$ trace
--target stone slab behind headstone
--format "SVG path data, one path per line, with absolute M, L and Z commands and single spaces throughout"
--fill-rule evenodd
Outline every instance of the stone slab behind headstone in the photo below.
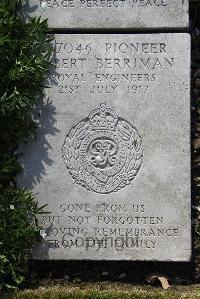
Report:
M 18 178 L 19 184 L 32 189 L 41 206 L 48 203 L 47 209 L 52 214 L 42 215 L 39 219 L 44 231 L 45 241 L 33 250 L 34 259 L 124 260 L 188 261 L 191 255 L 190 208 L 190 38 L 189 34 L 105 35 L 70 34 L 68 35 L 56 35 L 54 64 L 49 77 L 50 88 L 46 90 L 46 97 L 38 112 L 40 126 L 37 139 L 24 147 L 24 174 Z
M 42 16 L 43 19 L 48 18 L 49 26 L 53 28 L 67 29 L 74 28 L 79 29 L 83 28 L 87 29 L 98 28 L 130 28 L 140 30 L 157 28 L 164 29 L 187 29 L 189 22 L 189 9 L 188 0 L 63 0 L 30 0 L 26 6 L 25 9 L 29 16 Z

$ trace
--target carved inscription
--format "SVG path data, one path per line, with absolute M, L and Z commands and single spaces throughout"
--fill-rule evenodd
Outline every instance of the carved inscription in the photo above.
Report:
M 40 3 L 41 8 L 45 10 L 46 9 L 55 9 L 57 8 L 70 9 L 78 7 L 85 8 L 83 7 L 90 8 L 121 8 L 125 7 L 138 8 L 143 8 L 148 7 L 155 8 L 166 7 L 168 4 L 168 0 L 81 0 L 77 1 L 71 0 L 41 0 Z
M 30 186 L 39 199 L 40 205 L 47 203 L 50 214 L 39 215 L 39 221 L 42 227 L 41 235 L 45 241 L 34 248 L 33 259 L 84 260 L 131 260 L 188 261 L 190 257 L 190 155 L 189 125 L 190 40 L 188 34 L 162 34 L 57 34 L 53 44 L 55 52 L 52 58 L 52 65 L 48 78 L 49 88 L 45 90 L 44 106 L 40 107 L 40 129 L 35 143 L 29 147 L 25 162 L 25 183 L 31 180 Z M 136 7 L 143 3 L 135 2 Z
M 57 40 L 54 45 L 56 57 L 53 61 L 55 68 L 51 75 L 51 81 L 58 93 L 70 95 L 83 94 L 87 92 L 92 95 L 117 95 L 123 86 L 124 92 L 132 96 L 144 96 L 151 93 L 158 80 L 159 74 L 163 75 L 170 70 L 174 70 L 177 62 L 175 57 L 169 54 L 170 50 L 168 46 L 165 42 L 142 42 L 137 41 L 131 42 L 103 42 L 96 45 L 92 43 L 78 43 L 70 41 L 65 43 Z M 88 75 L 87 71 L 88 67 L 92 70 Z
M 105 104 L 101 104 L 100 108 L 96 109 L 89 114 L 88 118 L 80 122 L 73 128 L 71 130 L 67 136 L 63 148 L 63 159 L 69 171 L 76 183 L 84 187 L 88 190 L 92 190 L 95 192 L 104 194 L 119 190 L 129 184 L 137 174 L 140 168 L 142 161 L 142 156 L 143 152 L 141 142 L 141 138 L 135 128 L 125 120 L 118 117 L 112 109 L 107 108 Z
M 70 29 L 87 28 L 97 28 L 101 29 L 106 28 L 110 28 L 114 29 L 121 28 L 137 29 L 141 30 L 146 28 L 151 29 L 155 28 L 159 29 L 186 28 L 189 26 L 188 6 L 188 0 L 109 0 L 30 0 L 25 2 L 24 6 L 25 13 L 32 17 L 39 16 L 43 19 L 47 18 L 50 28 Z
M 46 229 L 48 239 L 47 244 L 52 250 L 62 248 L 66 249 L 75 248 L 83 248 L 87 251 L 96 250 L 94 251 L 99 251 L 111 248 L 116 251 L 123 251 L 129 248 L 136 250 L 144 249 L 147 250 L 154 250 L 158 248 L 163 239 L 174 239 L 179 237 L 179 227 L 166 225 L 166 220 L 164 216 L 156 216 L 149 213 L 145 204 L 132 204 L 128 205 L 124 204 L 109 204 L 101 203 L 94 205 L 87 203 L 81 203 L 79 204 L 64 204 L 60 205 L 60 212 L 63 213 L 59 216 L 41 216 L 40 223 L 43 227 L 51 227 Z

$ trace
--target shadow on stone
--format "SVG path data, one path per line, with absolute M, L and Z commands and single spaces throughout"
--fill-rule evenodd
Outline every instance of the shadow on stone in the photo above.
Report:
M 55 108 L 52 103 L 47 100 L 46 103 L 41 101 L 38 106 L 34 113 L 35 118 L 38 119 L 38 127 L 39 125 L 38 133 L 35 139 L 39 139 L 37 143 L 37 147 L 35 147 L 35 140 L 31 140 L 27 145 L 23 145 L 20 150 L 22 157 L 23 173 L 19 176 L 18 181 L 19 185 L 21 185 L 20 182 L 21 182 L 23 186 L 30 189 L 41 181 L 42 177 L 46 174 L 46 165 L 52 166 L 53 160 L 49 156 L 49 152 L 52 148 L 46 137 L 48 135 L 55 135 L 60 131 L 56 127 L 56 120 L 55 115 L 56 113 Z M 34 152 L 32 148 L 35 148 Z M 31 155 L 32 159 L 29 159 Z M 25 155 L 22 154 L 25 153 Z

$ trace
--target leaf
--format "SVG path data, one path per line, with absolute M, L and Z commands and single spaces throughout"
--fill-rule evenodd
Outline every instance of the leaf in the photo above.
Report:
M 157 284 L 159 282 L 161 284 L 162 288 L 166 290 L 172 287 L 169 285 L 168 278 L 162 275 L 150 275 L 152 276 L 148 276 L 146 279 L 147 282 L 153 285 Z
M 158 276 L 158 280 L 160 281 L 163 288 L 163 289 L 167 290 L 167 289 L 171 288 L 171 287 L 168 282 L 167 278 L 160 276 Z
M 131 134 L 128 129 L 124 126 L 122 125 L 124 124 L 119 124 L 117 128 L 119 132 L 118 132 L 122 139 L 126 141 L 129 141 L 130 139 Z
M 192 208 L 200 212 L 200 206 L 196 206 L 192 205 Z
M 48 28 L 47 21 L 42 21 L 38 18 L 31 19 L 26 24 L 21 18 L 20 12 L 23 0 L 4 0 L 0 2 L 0 52 L 1 56 L 0 65 L 0 133 L 0 209 L 0 277 L 1 283 L 0 287 L 12 288 L 24 281 L 27 259 L 24 252 L 24 248 L 30 249 L 37 240 L 38 236 L 39 223 L 33 220 L 41 213 L 44 213 L 43 207 L 39 207 L 31 192 L 16 187 L 16 174 L 22 169 L 17 149 L 19 144 L 26 142 L 36 134 L 37 124 L 35 120 L 33 111 L 43 90 L 43 86 L 42 82 L 46 77 L 48 70 L 51 65 L 50 58 L 53 49 L 50 42 L 53 38 L 47 35 Z
M 15 289 L 16 291 L 17 287 L 7 283 L 4 283 L 3 286 L 9 289 Z

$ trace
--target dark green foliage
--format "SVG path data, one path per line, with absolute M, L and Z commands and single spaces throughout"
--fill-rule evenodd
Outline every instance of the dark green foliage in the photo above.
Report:
M 26 254 L 24 249 L 30 249 L 33 244 L 38 238 L 38 226 L 33 220 L 40 211 L 29 192 L 16 187 L 16 175 L 21 169 L 18 161 L 17 148 L 20 143 L 25 142 L 36 133 L 37 127 L 32 114 L 33 109 L 37 103 L 42 91 L 41 83 L 45 78 L 49 65 L 49 60 L 52 53 L 51 38 L 47 33 L 48 31 L 47 22 L 35 18 L 31 20 L 26 24 L 22 21 L 20 10 L 23 4 L 21 0 L 0 0 L 0 287 L 7 284 L 17 285 L 23 281 L 26 261 Z
M 4 286 L 8 287 L 19 284 L 23 281 L 26 270 L 27 260 L 27 253 L 26 249 L 30 249 L 33 244 L 38 238 L 38 233 L 37 222 L 35 217 L 40 211 L 37 205 L 37 202 L 34 202 L 31 194 L 24 190 L 15 189 L 11 187 L 9 188 L 5 188 L 0 196 L 0 241 L 1 239 L 0 248 L 0 287 Z
M 200 0 L 193 0 L 190 5 L 191 25 L 192 49 L 192 83 L 191 87 L 192 95 L 192 152 L 192 202 L 193 208 L 192 212 L 193 222 L 192 220 L 193 228 L 193 250 L 194 274 L 194 278 L 196 282 L 200 282 L 200 174 L 200 122 Z

